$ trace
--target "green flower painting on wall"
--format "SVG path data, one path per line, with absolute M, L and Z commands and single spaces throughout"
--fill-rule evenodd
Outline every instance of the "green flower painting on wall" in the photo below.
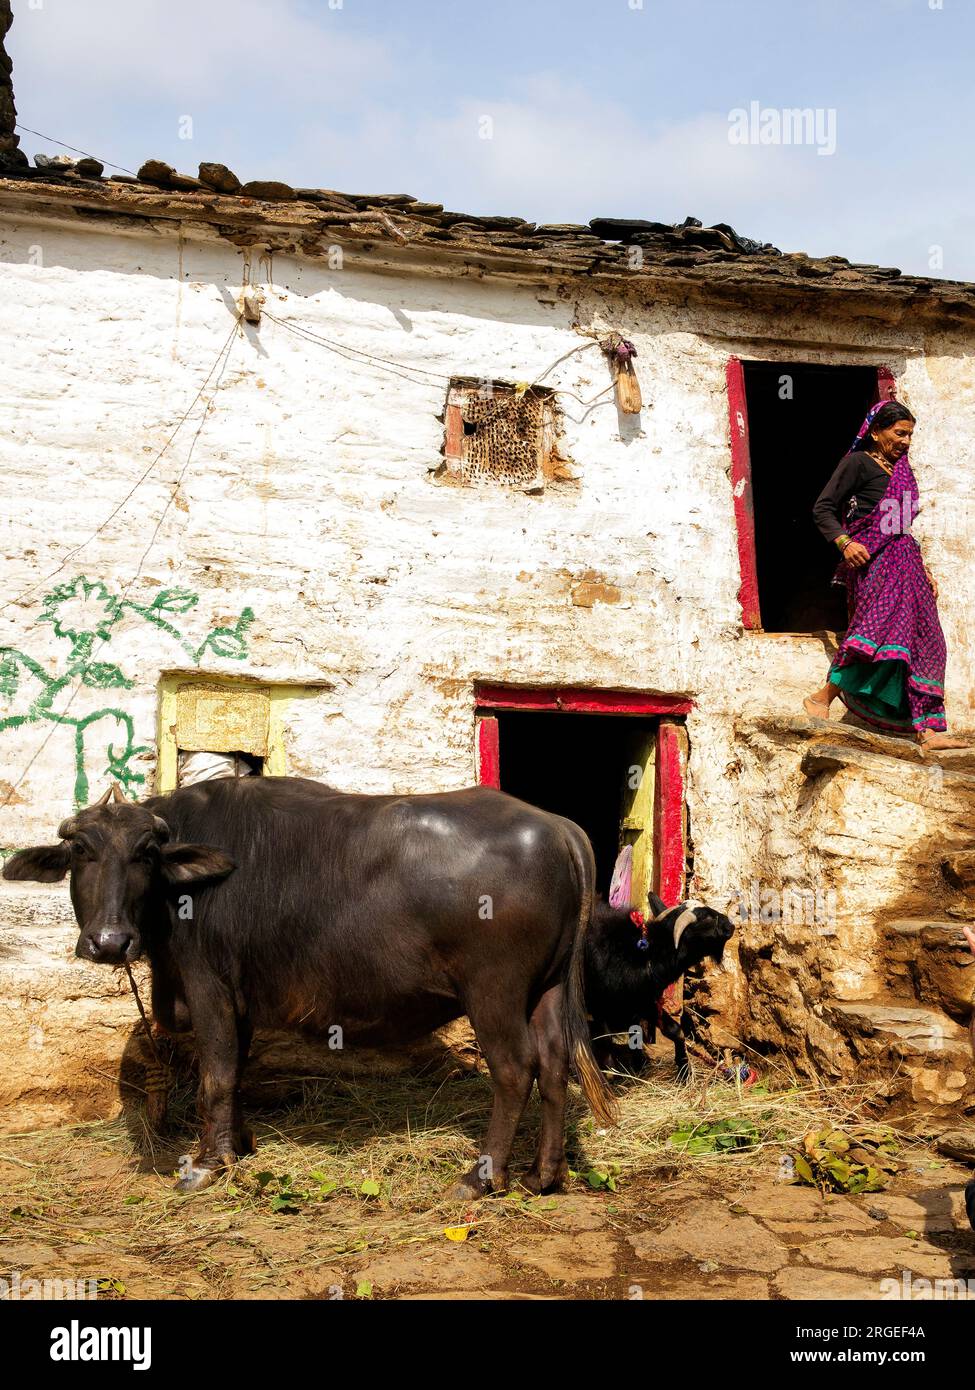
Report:
M 117 662 L 101 658 L 123 624 L 135 619 L 177 646 L 194 666 L 199 666 L 206 655 L 240 661 L 248 655 L 248 630 L 255 617 L 252 609 L 244 607 L 234 623 L 213 626 L 197 645 L 185 634 L 186 619 L 199 604 L 199 595 L 182 588 L 162 588 L 149 604 L 140 604 L 112 591 L 100 580 L 80 576 L 49 591 L 42 601 L 35 623 L 52 625 L 56 637 L 66 644 L 62 659 L 53 673 L 22 649 L 0 646 L 0 711 L 0 732 L 26 725 L 55 724 L 73 729 L 74 803 L 80 807 L 89 802 L 88 762 L 100 756 L 104 758 L 103 775 L 117 782 L 130 797 L 144 789 L 145 775 L 135 764 L 140 757 L 153 751 L 152 745 L 136 742 L 134 720 L 125 707 L 124 693 L 136 685 Z M 73 712 L 76 695 L 83 690 L 114 693 L 94 701 L 95 707 Z

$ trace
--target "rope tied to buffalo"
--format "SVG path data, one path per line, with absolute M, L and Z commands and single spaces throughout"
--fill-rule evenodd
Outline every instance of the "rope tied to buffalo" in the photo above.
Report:
M 126 961 L 125 968 L 131 990 L 137 1006 L 151 1055 L 144 1068 L 147 1118 L 154 1128 L 160 1128 L 165 1118 L 172 1079 L 171 1059 L 164 1058 L 157 1044 L 157 1040 L 143 1004 L 130 964 Z

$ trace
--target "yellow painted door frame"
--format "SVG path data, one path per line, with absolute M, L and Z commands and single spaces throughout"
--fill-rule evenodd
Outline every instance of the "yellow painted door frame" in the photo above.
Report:
M 632 870 L 631 903 L 646 914 L 648 910 L 648 898 L 654 882 L 654 802 L 656 729 L 635 730 L 628 740 L 627 766 L 624 771 L 621 813 L 621 845 L 632 845 Z
M 290 706 L 296 701 L 320 695 L 322 687 L 269 683 L 202 673 L 198 675 L 180 674 L 163 675 L 159 683 L 159 710 L 157 756 L 156 791 L 161 794 L 175 789 L 178 784 L 178 756 L 177 727 L 180 722 L 180 693 L 212 690 L 216 696 L 225 692 L 229 704 L 238 693 L 263 695 L 267 702 L 266 747 L 263 766 L 264 775 L 281 776 L 288 774 L 285 734 Z M 246 748 L 215 751 L 254 751 Z

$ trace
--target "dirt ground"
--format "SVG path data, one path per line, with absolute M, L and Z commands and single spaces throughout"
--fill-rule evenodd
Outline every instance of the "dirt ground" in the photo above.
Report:
M 795 1089 L 746 1091 L 710 1076 L 679 1088 L 662 1065 L 649 1080 L 622 1083 L 623 1120 L 618 1131 L 597 1132 L 576 1097 L 570 1123 L 571 1186 L 563 1195 L 535 1198 L 518 1189 L 467 1207 L 445 1198 L 454 1175 L 470 1161 L 491 1099 L 485 1077 L 426 1076 L 327 1082 L 284 1110 L 251 1112 L 259 1149 L 213 1188 L 187 1199 L 173 1193 L 173 1169 L 192 1141 L 191 1111 L 176 1107 L 176 1128 L 162 1140 L 145 1130 L 137 1106 L 108 1122 L 0 1137 L 0 1278 L 99 1279 L 99 1297 L 113 1299 L 724 1299 L 889 1299 L 892 1279 L 919 1292 L 915 1280 L 961 1280 L 951 1296 L 975 1298 L 975 1234 L 967 1226 L 961 1192 L 970 1171 L 919 1142 L 907 1141 L 898 1153 L 898 1172 L 884 1192 L 824 1198 L 816 1189 L 781 1182 L 782 1158 L 811 1122 L 853 1123 L 862 1098 L 826 1099 Z M 746 1149 L 693 1158 L 673 1145 L 673 1131 L 701 1116 L 742 1117 L 759 1135 Z M 534 1117 L 529 1114 L 515 1164 L 527 1167 Z

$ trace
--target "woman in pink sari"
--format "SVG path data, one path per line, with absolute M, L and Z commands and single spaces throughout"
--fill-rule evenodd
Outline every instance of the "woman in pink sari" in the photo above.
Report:
M 878 402 L 868 414 L 849 453 L 841 461 L 813 509 L 815 520 L 826 539 L 836 544 L 843 557 L 834 581 L 847 585 L 849 628 L 831 665 L 825 686 L 803 701 L 810 716 L 828 719 L 830 702 L 838 696 L 855 715 L 887 733 L 912 733 L 924 749 L 963 747 L 965 742 L 947 735 L 944 702 L 946 646 L 937 610 L 937 587 L 910 529 L 919 506 L 917 484 L 907 454 L 916 419 L 899 401 Z

